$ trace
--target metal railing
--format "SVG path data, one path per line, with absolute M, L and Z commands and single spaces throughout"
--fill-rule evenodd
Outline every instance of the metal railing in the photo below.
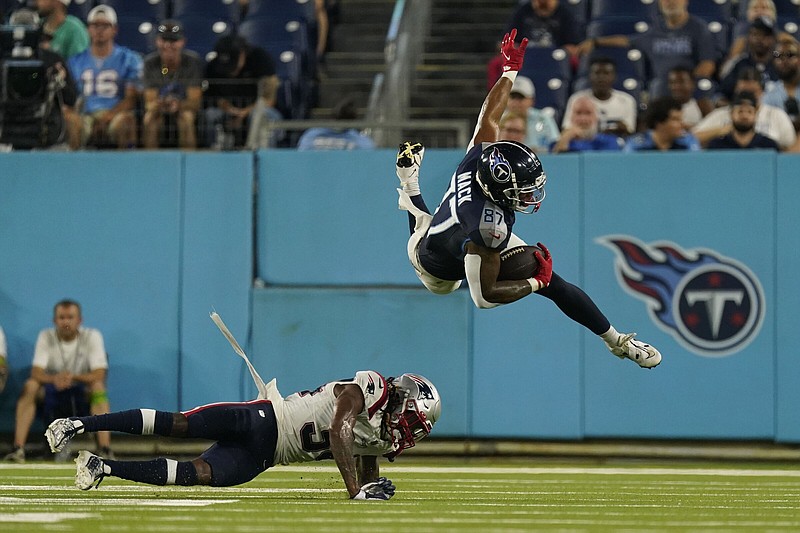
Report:
M 431 0 L 398 0 L 395 5 L 384 49 L 386 72 L 375 75 L 371 92 L 366 117 L 368 121 L 376 124 L 372 131 L 372 137 L 379 146 L 395 146 L 403 140 L 402 132 L 404 128 L 396 127 L 398 123 L 405 123 L 405 129 L 438 129 L 446 122 L 450 123 L 446 127 L 458 130 L 467 126 L 458 121 L 413 121 L 414 126 L 408 121 L 411 89 L 416 77 L 416 65 L 424 50 L 424 43 L 429 31 L 429 23 L 431 16 Z M 467 144 L 459 139 L 459 147 Z M 437 126 L 431 126 L 432 122 L 437 122 Z
M 408 138 L 421 131 L 426 132 L 426 146 L 432 148 L 452 148 L 454 140 L 458 147 L 466 146 L 469 141 L 470 136 L 469 126 L 466 121 L 450 120 L 402 120 L 396 121 L 386 120 L 379 122 L 372 120 L 340 121 L 321 120 L 287 120 L 283 121 L 262 121 L 258 127 L 260 131 L 255 134 L 251 134 L 248 138 L 265 140 L 273 138 L 271 134 L 275 131 L 288 133 L 295 132 L 297 137 L 303 131 L 310 128 L 356 129 L 376 141 L 376 146 L 396 148 L 396 144 L 391 144 L 387 139 L 395 138 L 400 139 Z M 248 142 L 247 148 L 253 149 L 270 147 L 263 141 Z M 380 142 L 375 138 L 378 131 L 380 132 Z

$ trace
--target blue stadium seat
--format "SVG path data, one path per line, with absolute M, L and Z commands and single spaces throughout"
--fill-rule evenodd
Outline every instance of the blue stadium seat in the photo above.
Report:
M 564 0 L 559 4 L 568 10 L 569 10 L 576 20 L 584 28 L 589 18 L 589 0 Z M 523 0 L 523 2 L 527 2 L 530 0 Z
M 294 52 L 300 61 L 301 68 L 303 75 L 311 76 L 314 65 L 312 61 L 313 52 L 310 48 L 305 20 L 295 19 L 288 20 L 270 16 L 248 16 L 239 24 L 238 33 L 254 45 L 264 47 L 280 45 L 285 50 L 290 50 Z
M 185 16 L 195 14 L 199 14 L 231 22 L 237 24 L 240 18 L 240 6 L 238 0 L 172 0 L 172 4 L 171 18 L 180 19 Z
M 276 66 L 276 73 L 281 81 L 278 96 L 278 108 L 284 110 L 285 118 L 306 118 L 309 107 L 309 87 L 302 75 L 301 59 L 295 52 L 276 42 L 266 42 L 261 45 L 273 58 Z
M 68 13 L 80 19 L 85 22 L 89 11 L 93 8 L 96 4 L 94 0 L 72 0 L 70 4 L 67 9 Z
M 281 19 L 302 19 L 308 22 L 315 18 L 314 5 L 314 0 L 299 1 L 295 0 L 249 0 L 249 3 L 246 14 L 246 18 L 267 16 L 274 17 Z
M 129 48 L 143 55 L 143 56 L 155 50 L 155 41 L 156 24 L 151 18 L 127 15 L 118 15 L 118 32 L 115 38 L 115 43 Z
M 651 20 L 658 12 L 657 3 L 653 1 L 633 0 L 592 0 L 591 4 L 590 21 L 612 18 L 626 18 L 631 17 L 643 20 Z
M 96 5 L 104 4 L 113 7 L 119 17 L 134 17 L 151 20 L 154 23 L 167 18 L 169 11 L 169 4 L 167 0 L 97 0 Z
M 734 14 L 731 0 L 689 0 L 688 6 L 688 10 L 690 14 L 700 17 L 709 22 L 714 21 L 723 22 L 729 25 Z
M 219 38 L 228 33 L 233 29 L 233 23 L 228 20 L 223 20 L 217 17 L 198 12 L 191 13 L 186 13 L 176 18 L 183 26 L 185 35 L 187 40 L 186 44 L 186 48 L 196 52 L 203 58 L 211 51 Z
M 791 35 L 796 39 L 800 39 L 800 14 L 792 16 L 779 16 L 777 22 L 776 27 L 781 30 Z
M 644 19 L 640 17 L 617 17 L 613 18 L 601 19 L 592 20 L 587 27 L 586 36 L 590 38 L 613 35 L 626 35 L 630 36 L 645 32 L 651 25 L 649 19 Z
M 556 120 L 559 121 L 569 96 L 572 75 L 570 62 L 567 54 L 562 48 L 551 48 L 535 47 L 526 49 L 525 60 L 519 74 L 532 80 L 536 89 L 536 107 L 542 109 L 549 107 L 554 109 Z
M 733 9 L 731 0 L 690 0 L 688 7 L 690 14 L 697 16 L 704 20 L 714 40 L 718 58 L 719 59 L 726 57 L 730 48 L 733 25 Z

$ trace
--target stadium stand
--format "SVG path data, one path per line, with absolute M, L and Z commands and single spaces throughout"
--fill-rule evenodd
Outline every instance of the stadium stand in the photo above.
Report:
M 524 65 L 519 74 L 530 78 L 533 82 L 536 89 L 535 107 L 539 109 L 553 108 L 555 121 L 559 122 L 565 108 L 570 92 L 572 76 L 572 71 L 568 55 L 562 48 L 531 47 L 526 49 Z
M 69 5 L 67 9 L 68 14 L 75 16 L 81 20 L 85 22 L 89 12 L 97 3 L 93 0 L 72 0 Z
M 628 16 L 622 17 L 592 19 L 587 26 L 586 36 L 590 39 L 597 37 L 613 35 L 626 35 L 631 36 L 640 33 L 644 33 L 650 26 L 649 19 L 642 17 L 635 17 Z
M 186 47 L 198 53 L 202 58 L 207 59 L 208 53 L 212 51 L 217 40 L 223 35 L 235 29 L 233 21 L 229 19 L 223 19 L 216 15 L 209 15 L 198 11 L 193 12 L 185 12 L 180 16 L 172 16 L 183 25 L 187 40 Z
M 100 0 L 95 4 L 99 5 L 102 4 L 112 6 L 120 19 L 130 17 L 146 20 L 150 20 L 154 23 L 168 17 L 169 13 L 169 2 L 164 0 Z
M 614 18 L 627 18 L 631 17 L 643 20 L 651 20 L 657 13 L 656 3 L 652 1 L 634 0 L 591 0 L 590 20 L 594 21 L 598 20 Z
M 240 19 L 240 6 L 238 0 L 171 0 L 171 18 L 177 19 L 183 22 L 183 18 L 194 15 L 201 15 L 223 21 L 234 25 L 238 23 Z
M 614 84 L 614 88 L 629 93 L 638 101 L 645 83 L 645 61 L 641 52 L 637 49 L 631 49 L 615 47 L 600 47 L 595 49 L 588 55 L 581 58 L 572 88 L 572 93 L 589 87 L 588 75 L 590 60 L 595 57 L 606 57 L 614 61 L 616 65 L 617 77 Z

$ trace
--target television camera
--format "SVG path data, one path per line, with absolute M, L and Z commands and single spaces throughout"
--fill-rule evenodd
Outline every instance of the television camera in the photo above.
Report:
M 41 31 L 40 27 L 20 25 L 0 25 L 0 144 L 9 145 L 15 149 L 45 148 L 63 141 L 65 126 L 60 107 L 55 101 L 65 82 L 62 76 L 57 75 L 55 69 L 40 58 L 39 45 Z

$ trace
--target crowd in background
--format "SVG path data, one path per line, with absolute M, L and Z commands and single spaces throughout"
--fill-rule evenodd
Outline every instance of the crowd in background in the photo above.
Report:
M 780 151 L 800 152 L 799 128 L 800 72 L 798 41 L 787 29 L 800 23 L 800 6 L 781 0 L 780 15 L 774 0 L 741 0 L 737 3 L 694 0 L 620 1 L 522 0 L 509 15 L 508 27 L 529 40 L 525 67 L 514 86 L 501 125 L 505 137 L 522 139 L 536 151 L 558 153 L 589 150 L 699 149 L 714 146 L 736 148 L 771 148 L 770 138 Z M 114 42 L 120 30 L 117 13 L 111 5 L 97 4 L 83 20 L 67 12 L 72 0 L 30 0 L 28 9 L 15 9 L 7 21 L 41 29 L 40 56 L 55 80 L 57 95 L 49 109 L 51 121 L 45 130 L 26 124 L 6 124 L 4 137 L 15 134 L 14 149 L 63 145 L 70 149 L 160 147 L 229 149 L 297 146 L 314 149 L 349 149 L 374 147 L 369 138 L 357 131 L 332 128 L 307 132 L 305 140 L 269 125 L 283 119 L 308 118 L 309 105 L 293 107 L 285 78 L 279 76 L 276 58 L 240 33 L 224 33 L 205 57 L 192 51 L 192 39 L 179 19 L 161 19 L 155 32 L 155 51 L 146 56 Z M 314 0 L 314 69 L 323 63 L 330 32 L 328 13 L 337 2 Z M 549 79 L 542 51 L 560 59 L 564 69 L 558 79 Z M 334 119 L 353 119 L 356 106 L 349 97 L 336 106 Z M 491 87 L 499 76 L 499 56 L 487 65 L 487 84 Z M 721 22 L 704 5 L 729 6 L 730 18 Z M 247 14 L 250 0 L 237 0 L 242 13 Z M 300 90 L 305 100 L 314 101 L 313 90 Z M 303 82 L 313 86 L 315 72 Z
M 592 14 L 586 26 L 575 16 L 574 5 L 584 3 L 553 0 L 523 0 L 511 16 L 506 31 L 517 28 L 519 37 L 529 39 L 524 70 L 513 86 L 507 113 L 500 127 L 538 151 L 563 152 L 593 150 L 698 150 L 702 148 L 768 148 L 791 152 L 800 152 L 798 101 L 800 97 L 800 51 L 796 38 L 779 27 L 779 17 L 774 0 L 741 0 L 744 4 L 730 8 L 731 20 L 718 21 L 719 15 L 703 9 L 713 4 L 731 7 L 729 2 L 662 0 L 656 2 L 592 0 L 587 11 Z M 796 30 L 800 17 L 800 6 L 783 1 L 785 27 Z M 541 60 L 549 56 L 562 59 L 564 66 L 558 77 L 548 73 Z M 500 57 L 495 57 L 487 65 L 487 85 L 492 86 L 499 77 Z M 613 33 L 624 28 L 632 23 L 630 33 Z M 542 94 L 544 105 L 538 106 L 537 91 Z M 540 60 L 527 65 L 529 59 Z

